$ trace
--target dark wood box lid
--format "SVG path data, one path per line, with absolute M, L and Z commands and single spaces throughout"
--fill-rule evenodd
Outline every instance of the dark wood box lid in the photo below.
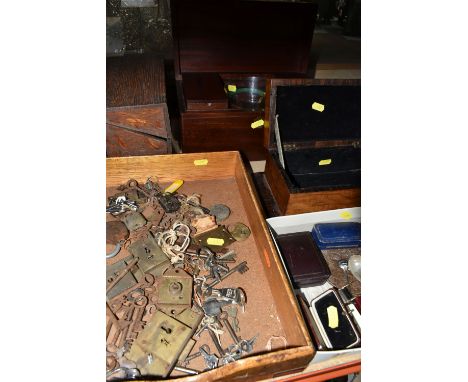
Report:
M 141 55 L 127 55 L 120 57 L 108 57 L 106 61 L 106 107 L 132 106 L 165 103 L 166 101 L 165 81 L 164 68 L 164 62 L 161 56 L 149 54 Z
M 318 5 L 310 3 L 301 3 L 230 0 L 171 0 L 171 9 L 176 69 L 177 74 L 190 72 L 233 73 L 306 73 Z
M 268 134 L 266 138 L 269 148 L 276 149 L 275 128 L 275 116 L 278 115 L 278 124 L 282 144 L 288 146 L 320 147 L 327 146 L 326 141 L 337 142 L 337 145 L 346 145 L 360 140 L 361 112 L 361 97 L 360 80 L 325 80 L 303 79 L 271 79 L 267 85 L 266 116 L 270 128 L 264 133 Z M 320 105 L 325 108 L 320 112 Z M 314 103 L 320 104 L 313 108 Z

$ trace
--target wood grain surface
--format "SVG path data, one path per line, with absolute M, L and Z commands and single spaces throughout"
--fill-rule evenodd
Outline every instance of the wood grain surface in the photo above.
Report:
M 164 68 L 164 62 L 161 57 L 152 55 L 128 55 L 120 57 L 108 57 L 106 63 L 107 63 L 106 84 L 106 103 L 107 107 L 129 106 L 165 103 L 166 99 Z
M 181 114 L 181 129 L 182 135 L 181 144 L 183 152 L 191 152 L 239 150 L 249 161 L 256 160 L 265 160 L 266 154 L 262 144 L 263 136 L 263 128 L 252 129 L 250 124 L 262 116 L 261 112 L 253 112 L 233 110 L 227 110 L 225 111 L 199 112 L 186 112 Z
M 156 104 L 152 105 L 127 107 L 107 108 L 106 115 L 106 153 L 107 157 L 144 155 L 167 154 L 172 152 L 172 137 L 168 113 L 166 104 Z
M 173 36 L 176 61 L 176 73 L 203 72 L 215 73 L 234 72 L 305 73 L 307 69 L 317 9 L 317 5 L 312 3 L 266 2 L 231 0 L 227 1 L 213 0 L 194 1 L 190 0 L 171 0 Z

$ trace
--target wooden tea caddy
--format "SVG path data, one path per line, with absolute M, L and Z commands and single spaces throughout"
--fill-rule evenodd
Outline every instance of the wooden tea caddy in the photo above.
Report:
M 171 0 L 171 8 L 174 48 L 175 77 L 179 104 L 181 132 L 181 147 L 183 152 L 193 152 L 239 150 L 249 160 L 265 160 L 266 153 L 263 144 L 263 135 L 262 128 L 252 128 L 250 124 L 263 117 L 263 111 L 249 111 L 229 108 L 225 85 L 232 81 L 254 75 L 258 75 L 266 78 L 277 77 L 304 77 L 307 71 L 311 44 L 317 9 L 315 4 L 308 3 L 266 2 L 234 0 Z

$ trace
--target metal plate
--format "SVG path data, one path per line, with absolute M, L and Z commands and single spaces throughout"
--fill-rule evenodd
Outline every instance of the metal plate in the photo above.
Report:
M 229 233 L 225 226 L 219 226 L 212 230 L 204 232 L 200 234 L 194 236 L 194 240 L 198 245 L 207 247 L 214 251 L 217 251 L 235 242 L 235 238 Z M 209 239 L 222 239 L 222 244 L 218 245 L 216 241 L 211 241 Z M 221 243 L 221 241 L 218 242 Z
M 146 220 L 141 213 L 137 212 L 132 212 L 125 215 L 122 220 L 124 224 L 125 224 L 129 231 L 133 231 L 145 226 L 145 225 L 147 221 Z
M 139 240 L 133 243 L 127 248 L 130 253 L 139 258 L 138 266 L 142 271 L 144 273 L 150 273 L 156 276 L 161 276 L 166 269 L 170 266 L 170 261 L 158 245 L 153 236 L 149 232 L 148 237 Z
M 176 269 L 171 267 L 155 282 L 157 283 L 158 297 L 157 304 L 160 309 L 168 314 L 175 315 L 180 313 L 191 306 L 193 286 L 193 280 L 191 275 L 181 269 Z
M 182 352 L 185 348 L 193 332 L 191 328 L 160 311 L 156 311 L 150 322 L 146 326 L 136 339 L 126 357 L 131 361 L 135 362 L 142 375 L 149 375 L 159 377 L 166 377 L 172 370 Z
M 249 228 L 245 224 L 241 223 L 236 223 L 234 224 L 229 226 L 228 229 L 231 234 L 235 239 L 237 241 L 241 241 L 245 240 L 250 236 L 251 232 Z
M 119 294 L 125 290 L 134 286 L 143 275 L 141 271 L 135 266 L 107 293 L 107 297 L 111 299 Z M 110 284 L 115 278 L 120 270 L 127 266 L 129 262 L 133 259 L 133 255 L 128 257 L 113 264 L 107 265 L 106 270 L 106 285 Z

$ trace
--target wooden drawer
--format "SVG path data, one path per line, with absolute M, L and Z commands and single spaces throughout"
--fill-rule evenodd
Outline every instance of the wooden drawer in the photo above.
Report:
M 267 228 L 254 187 L 238 152 L 216 152 L 214 153 L 182 154 L 117 158 L 107 158 L 107 187 L 114 187 L 125 182 L 131 177 L 142 183 L 150 176 L 155 177 L 164 185 L 180 178 L 185 181 L 181 192 L 197 192 L 201 194 L 203 203 L 224 203 L 231 207 L 234 221 L 242 221 L 250 227 L 252 234 L 247 240 L 232 244 L 238 255 L 238 261 L 246 260 L 250 270 L 233 281 L 244 288 L 248 299 L 245 313 L 240 313 L 239 318 L 242 338 L 249 338 L 255 334 L 259 334 L 252 355 L 229 364 L 197 375 L 179 378 L 186 381 L 220 381 L 231 380 L 252 381 L 269 379 L 302 370 L 309 364 L 315 352 L 309 335 L 281 262 Z M 286 341 L 286 346 L 281 342 L 273 341 L 273 350 L 267 352 L 267 343 L 271 336 L 283 336 Z M 194 160 L 206 159 L 206 165 L 195 165 Z
M 234 150 L 238 150 L 250 160 L 265 160 L 266 151 L 263 147 L 263 128 L 251 129 L 251 123 L 261 117 L 261 113 L 257 112 L 236 111 L 228 110 L 217 112 L 186 112 L 181 114 L 182 130 L 182 148 L 184 152 L 227 151 Z

